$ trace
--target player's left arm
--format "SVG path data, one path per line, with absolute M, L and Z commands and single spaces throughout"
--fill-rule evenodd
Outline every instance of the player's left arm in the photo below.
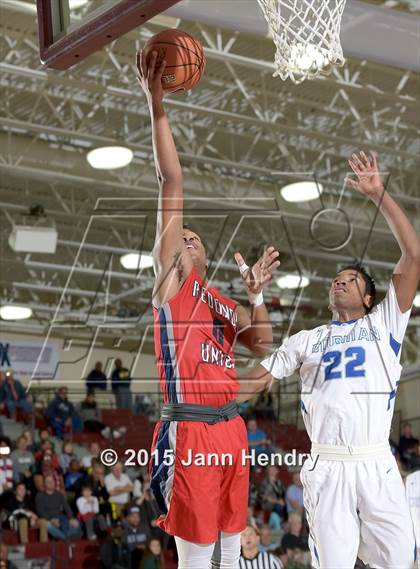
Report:
M 404 212 L 390 195 L 386 192 L 379 172 L 376 155 L 369 157 L 363 152 L 353 154 L 349 163 L 358 180 L 348 180 L 350 185 L 369 197 L 379 208 L 387 222 L 401 250 L 401 256 L 394 270 L 392 278 L 396 293 L 398 304 L 402 313 L 408 310 L 412 305 L 420 279 L 420 241 L 413 226 Z
M 271 352 L 273 339 L 272 328 L 268 312 L 263 300 L 262 293 L 265 284 L 271 280 L 273 272 L 279 267 L 280 263 L 278 259 L 279 253 L 274 247 L 270 246 L 251 268 L 247 266 L 242 256 L 239 252 L 235 253 L 235 258 L 242 276 L 243 282 L 248 294 L 251 306 L 250 314 L 247 309 L 241 305 L 237 306 L 236 310 L 238 321 L 238 331 L 237 340 L 252 352 L 257 355 L 265 355 Z

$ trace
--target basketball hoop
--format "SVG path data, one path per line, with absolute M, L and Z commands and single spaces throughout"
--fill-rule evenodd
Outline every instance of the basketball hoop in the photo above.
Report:
M 275 62 L 276 69 L 274 76 L 278 75 L 284 80 L 289 77 L 294 83 L 300 83 L 306 79 L 311 79 L 330 73 L 334 66 L 342 66 L 345 61 L 340 41 L 340 26 L 346 0 L 257 0 L 262 9 L 276 47 Z

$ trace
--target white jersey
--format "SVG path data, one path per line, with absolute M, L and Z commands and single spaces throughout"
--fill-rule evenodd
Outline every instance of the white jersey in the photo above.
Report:
M 408 504 L 413 522 L 417 546 L 417 547 L 420 552 L 420 471 L 417 471 L 407 475 L 405 482 L 406 488 L 406 495 Z M 418 564 L 420 567 L 420 557 L 418 560 Z
M 304 330 L 292 336 L 269 357 L 260 363 L 276 378 L 280 379 L 291 374 L 299 368 L 302 384 L 301 407 L 306 430 L 312 442 L 327 445 L 348 445 L 361 446 L 388 442 L 397 387 L 401 373 L 400 350 L 410 315 L 411 308 L 402 314 L 398 305 L 395 289 L 392 280 L 386 298 L 364 317 L 344 323 L 334 321 L 311 330 Z

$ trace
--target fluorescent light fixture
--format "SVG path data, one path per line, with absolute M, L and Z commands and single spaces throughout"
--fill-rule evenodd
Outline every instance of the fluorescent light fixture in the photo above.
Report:
M 420 293 L 417 293 L 414 299 L 413 304 L 416 307 L 420 307 Z
M 86 157 L 89 164 L 96 169 L 114 169 L 121 168 L 128 165 L 133 160 L 133 152 L 128 148 L 120 146 L 108 146 L 94 149 L 89 152 Z
M 32 308 L 15 305 L 4 305 L 0 307 L 0 317 L 4 320 L 21 320 L 30 318 L 32 315 Z
M 87 4 L 88 0 L 69 0 L 69 8 L 70 10 L 74 10 L 82 7 Z
M 300 202 L 309 201 L 318 198 L 323 191 L 323 186 L 320 184 L 313 181 L 302 181 L 300 182 L 292 183 L 285 186 L 281 189 L 281 194 L 284 200 L 288 202 Z
M 153 257 L 149 254 L 145 254 L 130 253 L 123 255 L 120 259 L 122 266 L 126 269 L 132 270 L 149 268 L 153 266 Z
M 290 289 L 303 288 L 309 285 L 309 278 L 293 274 L 289 274 L 278 278 L 276 281 L 277 287 L 284 289 Z

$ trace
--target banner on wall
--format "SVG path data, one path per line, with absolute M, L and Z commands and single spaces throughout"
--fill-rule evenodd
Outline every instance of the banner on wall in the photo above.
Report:
M 44 340 L 10 340 L 0 336 L 0 370 L 4 371 L 9 368 L 13 369 L 16 379 L 23 378 L 30 379 L 31 377 L 53 379 L 58 365 L 60 352 L 60 346 L 59 342 L 49 341 L 43 349 Z M 37 367 L 36 374 L 33 376 L 34 371 L 41 353 L 41 359 Z

